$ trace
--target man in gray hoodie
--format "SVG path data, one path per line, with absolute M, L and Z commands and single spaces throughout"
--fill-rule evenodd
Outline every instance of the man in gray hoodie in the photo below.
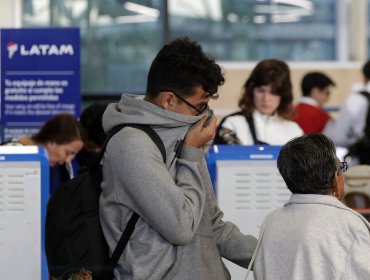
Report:
M 112 137 L 108 144 L 103 160 L 103 172 L 102 193 L 100 199 L 100 218 L 104 233 L 112 253 L 133 212 L 139 213 L 140 218 L 115 270 L 115 279 L 190 279 L 205 280 L 230 279 L 230 275 L 225 266 L 221 256 L 241 266 L 247 267 L 257 243 L 254 237 L 242 234 L 234 224 L 222 220 L 223 214 L 218 207 L 203 153 L 202 146 L 214 138 L 216 127 L 216 117 L 207 118 L 211 111 L 208 106 L 209 99 L 217 97 L 217 88 L 225 82 L 220 66 L 210 57 L 204 53 L 200 45 L 186 38 L 181 38 L 173 41 L 162 48 L 153 61 L 149 71 L 145 98 L 124 94 L 119 102 L 109 105 L 103 116 L 103 128 L 107 132 L 117 125 L 124 123 L 146 124 L 151 126 L 158 134 L 162 140 L 166 149 L 167 159 L 165 165 L 159 150 L 150 138 L 142 131 L 131 127 L 126 127 Z

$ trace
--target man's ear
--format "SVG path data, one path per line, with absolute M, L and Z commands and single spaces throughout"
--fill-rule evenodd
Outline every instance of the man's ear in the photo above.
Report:
M 157 99 L 158 97 L 157 101 L 159 102 L 156 104 L 166 110 L 171 110 L 176 98 L 172 92 L 162 92 L 158 95 Z
M 311 89 L 310 96 L 311 98 L 316 99 L 317 99 L 320 94 L 321 91 L 320 90 L 318 87 L 314 87 Z

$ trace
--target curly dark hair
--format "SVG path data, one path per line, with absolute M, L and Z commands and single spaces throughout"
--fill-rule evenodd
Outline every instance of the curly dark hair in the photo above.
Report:
M 254 88 L 262 86 L 271 85 L 273 92 L 281 97 L 281 100 L 277 110 L 278 115 L 286 119 L 290 119 L 291 117 L 293 107 L 292 102 L 293 101 L 292 86 L 290 76 L 290 71 L 288 65 L 283 61 L 275 59 L 269 59 L 267 60 L 263 60 L 258 63 L 245 83 L 243 89 L 244 91 L 240 100 L 239 101 L 239 106 L 244 114 L 251 114 L 255 110 L 254 99 Z
M 223 75 L 221 67 L 215 61 L 212 57 L 204 53 L 201 46 L 196 42 L 191 40 L 187 37 L 183 37 L 177 39 L 162 47 L 152 63 L 148 74 L 146 94 L 149 98 L 155 98 L 162 90 L 171 90 L 183 96 L 191 96 L 194 92 L 195 86 L 202 86 L 204 90 L 212 95 L 216 93 L 218 89 L 225 81 Z

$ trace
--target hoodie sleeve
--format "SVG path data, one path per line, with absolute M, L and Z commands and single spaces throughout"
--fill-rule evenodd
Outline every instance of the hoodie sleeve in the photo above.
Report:
M 222 220 L 223 214 L 218 208 L 213 220 L 213 227 L 217 237 L 217 243 L 222 256 L 232 262 L 245 268 L 247 268 L 250 261 L 252 257 L 257 244 L 257 239 L 250 235 L 246 235 L 241 233 L 238 227 L 234 224 L 230 222 Z
M 163 162 L 161 153 L 152 140 L 142 131 L 131 128 L 125 128 L 110 140 L 104 158 L 112 169 L 113 178 L 111 178 L 118 203 L 126 205 L 134 211 L 153 228 L 167 240 L 173 244 L 183 245 L 191 241 L 202 217 L 205 201 L 205 190 L 199 169 L 199 165 L 203 155 L 200 149 L 184 149 L 178 160 L 176 183 Z
M 202 176 L 207 186 L 207 195 L 208 203 L 211 215 L 211 221 L 212 227 L 221 256 L 243 267 L 247 268 L 257 244 L 257 240 L 255 237 L 241 233 L 238 227 L 230 221 L 223 221 L 223 213 L 219 207 L 215 196 L 205 160 L 203 160 L 203 166 L 201 170 L 204 172 Z

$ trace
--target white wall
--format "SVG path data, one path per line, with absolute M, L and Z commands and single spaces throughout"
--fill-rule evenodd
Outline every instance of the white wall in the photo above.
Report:
M 297 102 L 301 96 L 300 84 L 303 77 L 307 72 L 316 71 L 320 71 L 327 75 L 336 83 L 336 87 L 332 91 L 329 102 L 324 106 L 335 107 L 339 107 L 343 104 L 344 100 L 351 90 L 354 83 L 362 83 L 362 78 L 361 69 L 364 62 L 349 62 L 345 63 L 333 62 L 310 62 L 306 63 L 292 62 L 288 62 L 291 72 L 292 85 L 293 87 L 294 102 Z M 239 110 L 238 105 L 238 101 L 242 93 L 242 88 L 245 82 L 256 63 L 221 63 L 225 73 L 225 83 L 219 90 L 220 97 L 216 101 L 211 100 L 211 106 L 214 108 L 216 116 L 221 117 L 234 111 Z
M 22 1 L 20 0 L 1 0 L 0 7 L 0 28 L 9 28 L 20 27 L 21 25 L 21 20 L 22 8 L 21 10 L 22 5 Z

